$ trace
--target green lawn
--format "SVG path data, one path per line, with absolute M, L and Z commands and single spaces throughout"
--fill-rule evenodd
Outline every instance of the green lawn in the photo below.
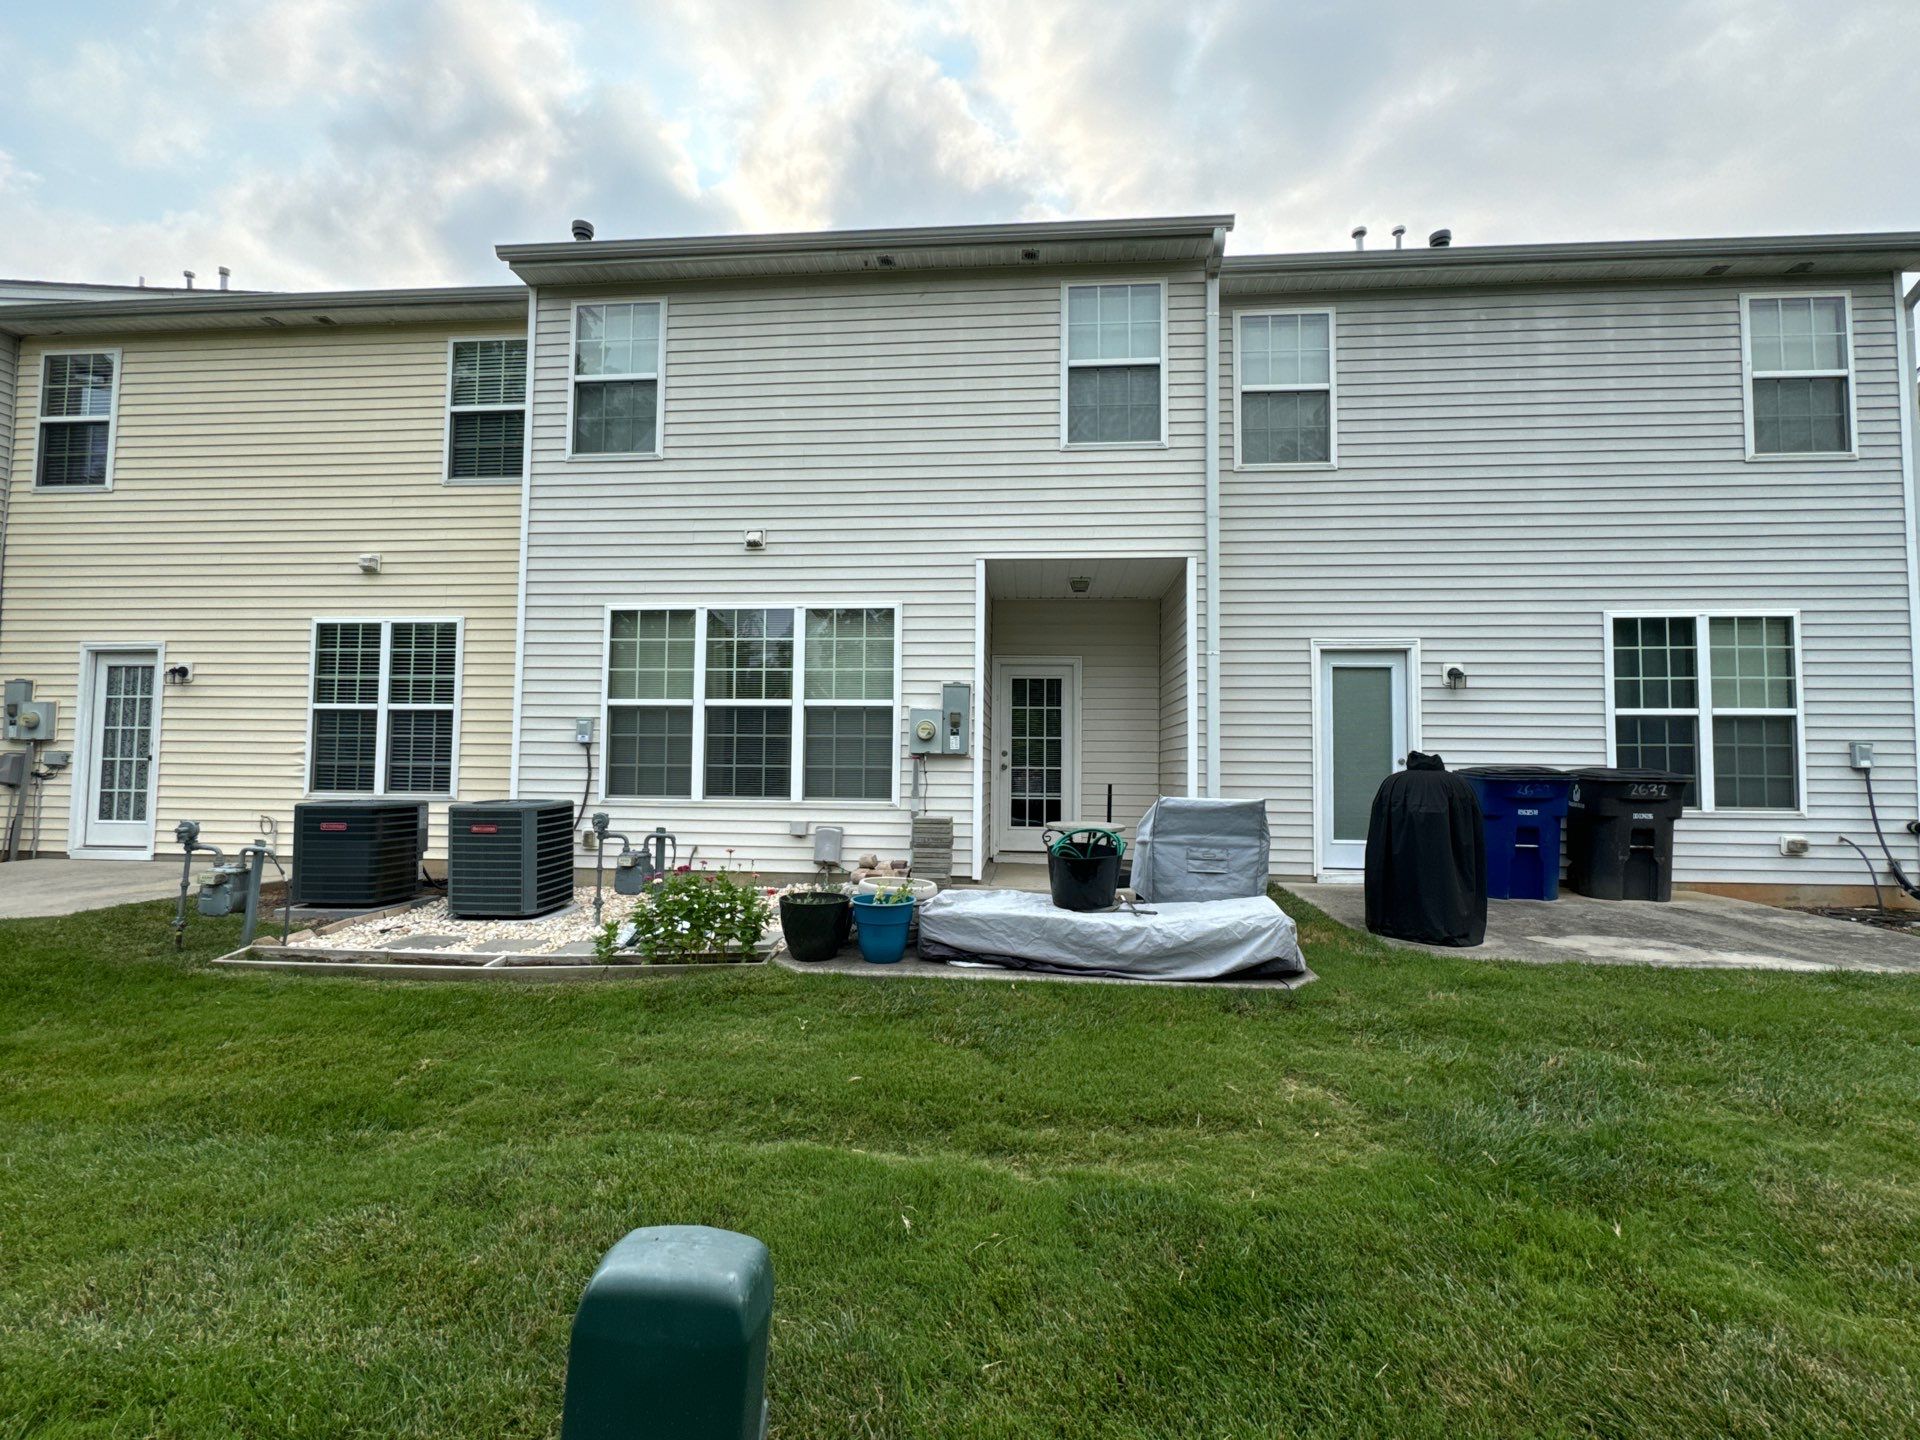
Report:
M 1885 1436 L 1920 1433 L 1920 982 L 1904 978 L 1511 966 L 1387 951 L 1301 909 L 1319 984 L 1288 994 L 803 976 L 761 969 L 605 987 L 381 984 L 215 973 L 197 962 L 232 941 L 231 925 L 202 921 L 186 964 L 168 953 L 163 904 L 0 926 L 0 1433 L 11 1435 L 544 1436 L 556 1432 L 571 1306 L 599 1254 L 630 1226 L 695 1220 L 752 1232 L 770 1245 L 777 1271 L 771 1395 L 778 1436 Z

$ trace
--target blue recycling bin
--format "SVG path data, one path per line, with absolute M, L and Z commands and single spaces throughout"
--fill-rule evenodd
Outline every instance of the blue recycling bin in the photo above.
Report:
M 1551 767 L 1491 765 L 1465 768 L 1459 772 L 1473 786 L 1484 818 L 1488 898 L 1556 900 L 1559 892 L 1563 824 L 1568 813 L 1573 777 Z

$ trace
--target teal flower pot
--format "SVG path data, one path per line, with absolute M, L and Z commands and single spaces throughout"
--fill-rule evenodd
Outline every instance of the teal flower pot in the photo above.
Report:
M 915 902 L 910 899 L 900 903 L 882 904 L 867 896 L 855 896 L 852 907 L 856 921 L 858 943 L 864 959 L 870 963 L 883 964 L 896 963 L 903 958 L 909 930 L 915 911 Z

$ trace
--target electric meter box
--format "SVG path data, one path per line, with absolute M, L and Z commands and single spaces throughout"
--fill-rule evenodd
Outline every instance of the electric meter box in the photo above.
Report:
M 909 710 L 909 745 L 911 756 L 944 754 L 942 749 L 943 713 L 932 709 L 914 708 Z
M 941 732 L 938 739 L 939 754 L 965 756 L 968 752 L 971 734 L 971 686 L 963 682 L 952 682 L 943 684 Z
M 9 707 L 5 724 L 5 738 L 15 740 L 52 741 L 58 729 L 58 702 L 49 700 L 30 700 L 18 702 L 17 707 Z

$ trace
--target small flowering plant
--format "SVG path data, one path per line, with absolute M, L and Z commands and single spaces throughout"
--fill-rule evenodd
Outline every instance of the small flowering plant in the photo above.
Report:
M 656 881 L 627 919 L 633 933 L 625 945 L 651 963 L 681 963 L 693 957 L 750 951 L 758 942 L 771 920 L 771 906 L 760 887 L 738 883 L 728 872 L 680 873 Z M 616 947 L 612 932 L 596 947 L 602 959 L 610 959 Z

